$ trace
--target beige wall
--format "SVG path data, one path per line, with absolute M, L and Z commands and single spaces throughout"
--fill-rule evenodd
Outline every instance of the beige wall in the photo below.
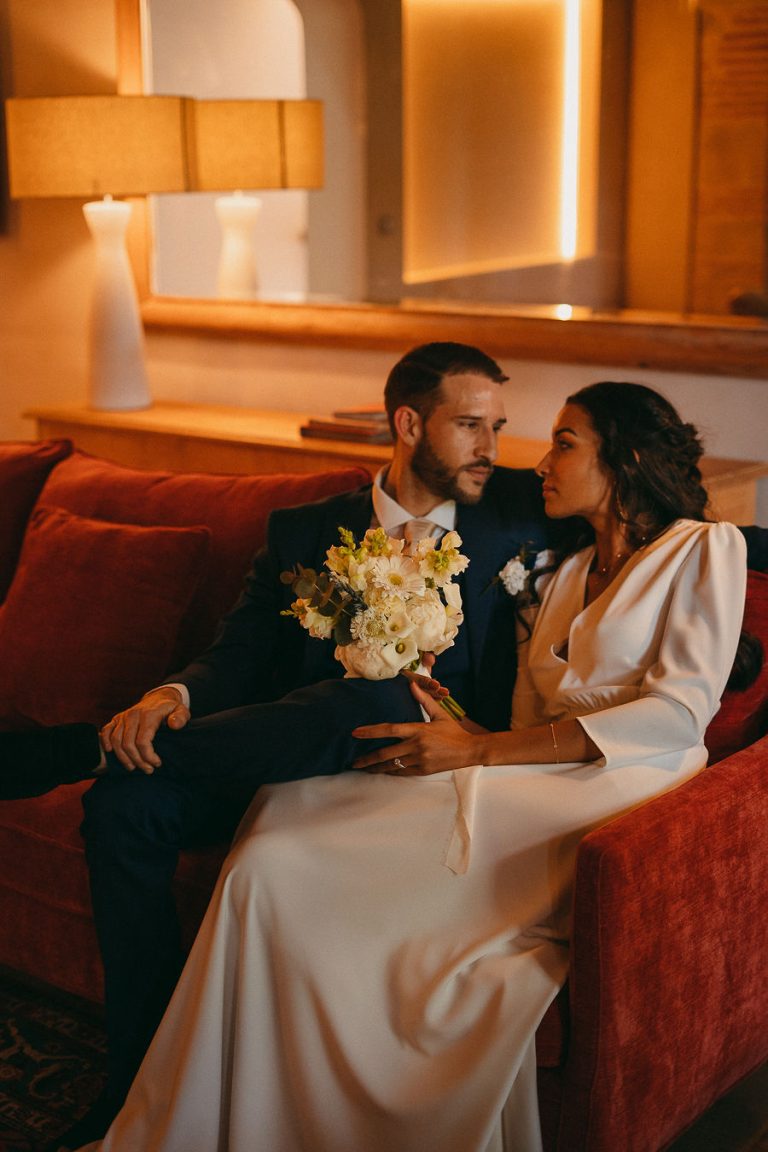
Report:
M 85 334 L 87 322 L 90 267 L 89 242 L 79 203 L 46 201 L 10 205 L 5 235 L 0 235 L 0 437 L 31 437 L 32 425 L 20 416 L 25 407 L 35 404 L 84 403 L 86 396 Z M 346 352 L 154 333 L 148 340 L 149 372 L 154 398 L 327 412 L 339 404 L 374 402 L 379 398 L 381 383 L 396 354 L 377 352 Z M 744 458 L 768 459 L 768 368 L 765 381 L 508 361 L 507 410 L 512 430 L 528 436 L 546 436 L 553 413 L 570 390 L 598 378 L 632 378 L 658 387 L 704 430 L 709 453 Z M 0 0 L 0 78 L 6 95 L 108 92 L 115 89 L 114 26 L 111 0 Z M 768 526 L 768 491 L 764 481 L 760 499 L 760 521 Z

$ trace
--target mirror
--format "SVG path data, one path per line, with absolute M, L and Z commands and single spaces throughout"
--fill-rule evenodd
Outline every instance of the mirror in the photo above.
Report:
M 236 303 L 219 300 L 185 300 L 151 294 L 144 274 L 144 316 L 146 324 L 259 334 L 273 338 L 380 348 L 398 348 L 427 339 L 462 339 L 477 343 L 498 355 L 762 376 L 768 362 L 768 326 L 757 319 L 669 312 L 665 301 L 644 303 L 643 310 L 616 310 L 600 300 L 576 306 L 556 305 L 564 294 L 534 296 L 551 304 L 509 304 L 505 295 L 466 301 L 462 287 L 444 278 L 440 302 L 434 300 L 434 285 L 406 285 L 409 299 L 402 299 L 402 221 L 390 206 L 399 204 L 400 170 L 392 149 L 378 132 L 376 157 L 368 157 L 369 198 L 363 222 L 351 216 L 350 237 L 367 228 L 368 244 L 367 269 L 353 268 L 352 278 L 367 279 L 368 294 L 381 303 L 348 303 L 347 294 L 321 285 L 322 305 L 313 299 L 293 304 L 277 300 Z M 117 0 L 121 91 L 138 91 L 142 83 L 141 0 Z M 369 77 L 385 56 L 381 46 L 390 38 L 400 47 L 399 4 L 379 5 L 361 0 L 367 31 Z M 389 107 L 385 117 L 369 100 L 368 118 L 386 133 L 397 116 L 400 87 L 398 75 L 392 76 L 391 58 L 384 89 Z M 672 248 L 662 229 L 663 275 L 651 265 L 650 279 L 668 286 L 672 279 Z M 661 215 L 665 223 L 679 200 L 662 188 L 657 193 L 670 208 Z M 305 17 L 307 37 L 311 36 L 311 0 L 296 0 Z M 136 246 L 151 245 L 151 232 L 137 229 Z M 605 11 L 622 14 L 626 4 L 605 0 Z M 375 39 L 371 36 L 372 12 L 378 10 Z M 615 88 L 607 92 L 613 104 L 620 105 Z M 608 71 L 615 85 L 617 72 L 614 59 Z M 186 5 L 188 28 L 195 6 Z M 666 4 L 686 12 L 691 6 Z

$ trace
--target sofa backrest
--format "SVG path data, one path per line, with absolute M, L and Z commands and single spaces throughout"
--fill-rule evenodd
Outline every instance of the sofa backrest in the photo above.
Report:
M 0 604 L 4 601 L 16 568 L 28 519 L 42 487 L 50 472 L 58 463 L 72 452 L 73 446 L 70 440 L 49 440 L 34 443 L 24 442 L 0 442 Z
M 204 649 L 213 637 L 217 621 L 233 605 L 254 555 L 264 542 L 267 518 L 273 509 L 305 503 L 352 489 L 371 481 L 366 469 L 355 467 L 314 474 L 223 475 L 134 470 L 76 451 L 51 474 L 40 494 L 39 504 L 63 509 L 92 519 L 144 526 L 206 526 L 210 533 L 210 549 L 205 569 L 180 627 L 178 643 L 172 657 L 173 668 L 181 666 Z
M 235 602 L 254 554 L 264 541 L 267 517 L 272 509 L 306 502 L 349 490 L 371 481 L 368 472 L 360 467 L 305 475 L 231 476 L 136 471 L 74 451 L 51 471 L 30 514 L 20 554 L 12 559 L 16 572 L 0 611 L 0 729 L 83 720 L 100 724 L 204 649 L 213 637 L 218 620 Z
M 750 745 L 768 732 L 768 574 L 750 571 L 747 580 L 747 594 L 743 628 L 761 641 L 764 655 L 763 666 L 756 680 L 745 691 L 726 691 L 722 699 L 720 709 L 709 726 L 705 739 L 709 754 L 709 763 L 713 764 Z

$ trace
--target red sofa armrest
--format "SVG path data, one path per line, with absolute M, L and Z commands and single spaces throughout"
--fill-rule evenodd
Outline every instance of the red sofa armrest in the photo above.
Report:
M 570 983 L 572 1030 L 564 1082 L 558 1152 L 657 1152 L 741 1078 L 768 1058 L 768 981 L 764 975 L 768 949 L 768 918 L 765 907 L 768 884 L 768 740 L 767 736 L 675 789 L 585 837 L 577 862 Z

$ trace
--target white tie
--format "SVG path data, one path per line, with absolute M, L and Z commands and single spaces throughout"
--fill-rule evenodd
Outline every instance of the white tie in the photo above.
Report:
M 420 540 L 434 535 L 436 531 L 433 522 L 425 519 L 411 519 L 406 522 L 403 529 L 403 537 L 408 544 L 412 544 Z

